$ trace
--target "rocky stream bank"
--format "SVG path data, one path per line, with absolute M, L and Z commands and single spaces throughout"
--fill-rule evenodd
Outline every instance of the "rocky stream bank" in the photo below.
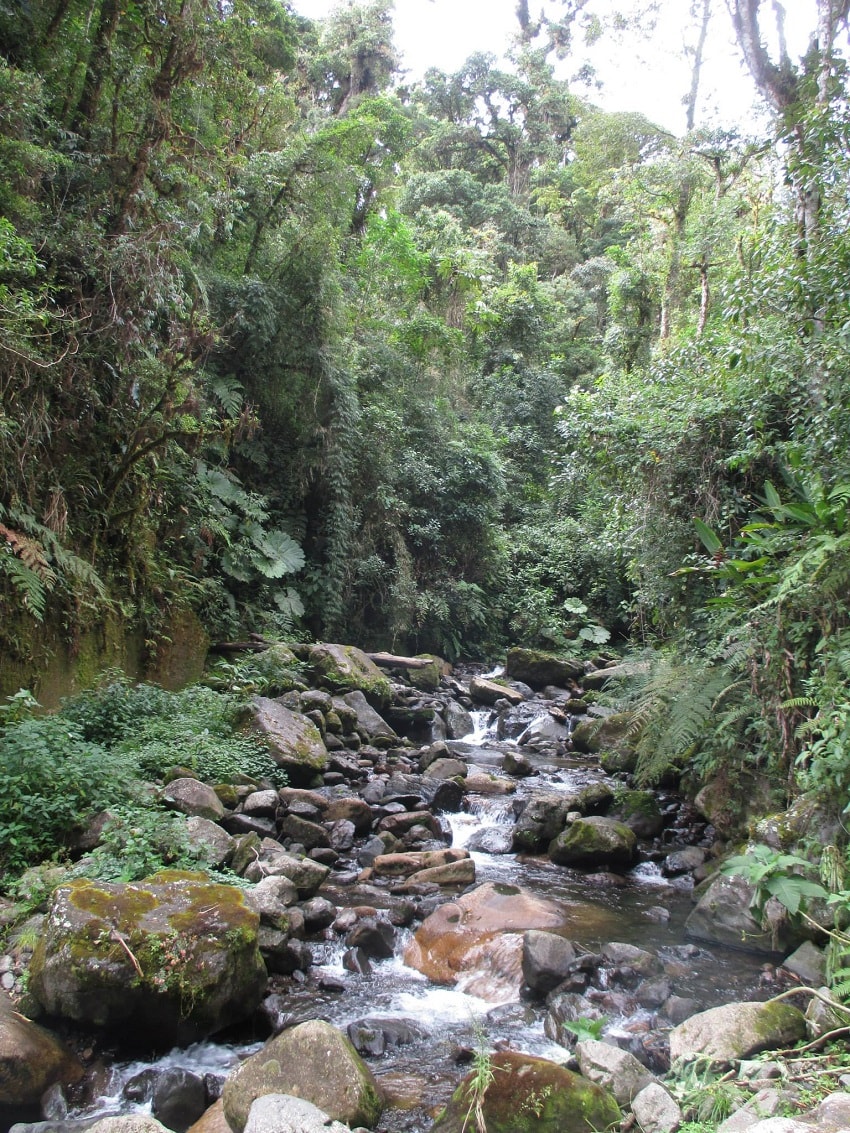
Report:
M 635 790 L 630 781 L 630 721 L 597 704 L 595 694 L 624 669 L 606 656 L 586 662 L 512 650 L 504 677 L 451 671 L 437 659 L 381 659 L 384 669 L 350 646 L 271 649 L 263 664 L 280 679 L 254 700 L 249 729 L 262 737 L 290 783 L 281 789 L 262 782 L 203 783 L 178 767 L 158 789 L 164 807 L 183 814 L 192 837 L 240 883 L 223 885 L 204 874 L 168 871 L 130 885 L 55 877 L 55 887 L 0 961 L 0 1121 L 18 1133 L 168 1129 L 178 1133 L 309 1133 L 313 1130 L 576 1132 L 604 1128 L 672 1133 L 685 1121 L 717 1122 L 705 1111 L 720 1078 L 734 1102 L 722 1132 L 789 1133 L 850 1128 L 850 1095 L 839 1088 L 816 1106 L 791 1085 L 782 1051 L 842 1024 L 823 996 L 775 996 L 824 981 L 822 952 L 775 921 L 767 931 L 749 910 L 752 892 L 742 880 L 713 873 L 722 848 L 706 797 L 688 803 L 672 791 Z

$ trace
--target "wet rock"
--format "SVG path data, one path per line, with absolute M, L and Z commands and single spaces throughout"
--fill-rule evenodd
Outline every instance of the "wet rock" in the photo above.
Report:
M 375 959 L 385 959 L 390 958 L 394 955 L 396 933 L 393 926 L 386 922 L 370 917 L 361 919 L 347 935 L 346 942 L 349 947 L 361 949 L 368 957 Z
M 601 865 L 626 868 L 633 862 L 636 848 L 636 838 L 634 832 L 626 826 L 611 819 L 598 816 L 591 816 L 576 820 L 550 843 L 548 853 L 551 860 L 557 864 L 592 868 Z
M 675 851 L 667 856 L 661 864 L 661 871 L 664 876 L 671 877 L 692 872 L 702 866 L 706 859 L 706 850 L 694 846 Z
M 184 1068 L 170 1067 L 157 1074 L 153 1086 L 151 1100 L 151 1112 L 154 1117 L 174 1133 L 185 1133 L 189 1126 L 199 1119 L 207 1107 L 206 1089 L 203 1078 Z
M 558 905 L 536 897 L 518 887 L 487 883 L 438 908 L 421 925 L 405 951 L 405 962 L 438 983 L 452 983 L 460 976 L 473 970 L 488 949 L 502 933 L 519 934 L 530 928 L 551 929 L 564 927 L 564 914 Z M 518 937 L 518 956 L 521 956 L 521 937 Z
M 517 785 L 514 781 L 506 779 L 488 773 L 474 773 L 467 776 L 465 783 L 467 794 L 479 794 L 487 796 L 496 796 L 515 793 Z
M 372 975 L 372 967 L 368 956 L 361 948 L 349 948 L 343 953 L 342 962 L 344 969 L 355 974 L 368 977 Z
M 463 806 L 464 790 L 455 780 L 437 780 L 435 784 L 433 791 L 430 795 L 429 802 L 430 808 L 434 814 L 449 813 L 457 813 Z
M 560 743 L 564 744 L 569 737 L 569 731 L 565 723 L 557 721 L 551 714 L 547 713 L 536 717 L 520 735 L 516 741 L 521 745 L 536 745 Z
M 183 777 L 172 780 L 161 792 L 160 799 L 167 808 L 186 814 L 216 821 L 224 817 L 225 809 L 212 787 L 205 784 L 194 778 Z
M 195 1041 L 251 1014 L 261 999 L 267 976 L 258 948 L 259 917 L 238 888 L 211 883 L 205 875 L 164 871 L 142 882 L 130 885 L 76 881 L 55 890 L 44 933 L 34 953 L 31 966 L 31 990 L 48 1014 L 106 1028 L 122 1027 L 130 1018 L 139 1039 L 148 1031 L 157 1043 Z
M 290 813 L 285 816 L 280 825 L 280 831 L 281 837 L 300 844 L 309 849 L 329 846 L 329 838 L 327 830 L 319 824 Z
M 573 1049 L 577 1041 L 577 1034 L 565 1025 L 579 1020 L 596 1021 L 604 1019 L 606 1015 L 604 1009 L 578 992 L 557 989 L 549 995 L 547 1001 L 548 1013 L 544 1022 L 544 1031 L 547 1037 L 569 1049 Z
M 164 1125 L 152 1116 L 139 1113 L 103 1117 L 87 1127 L 90 1133 L 132 1133 L 171 1133 Z
M 513 846 L 513 839 L 511 830 L 495 827 L 486 827 L 475 832 L 468 840 L 467 847 L 470 852 L 481 852 L 493 855 L 502 855 L 512 852 Z
M 575 950 L 571 942 L 564 937 L 554 933 L 537 930 L 525 932 L 523 938 L 522 972 L 525 983 L 534 994 L 544 996 L 554 989 L 569 975 L 576 956 Z
M 410 876 L 401 891 L 416 891 L 417 887 L 432 885 L 447 887 L 471 885 L 475 880 L 476 874 L 474 861 L 470 858 L 464 858 L 438 866 L 431 867 L 418 871 Z
M 396 732 L 391 726 L 369 702 L 362 691 L 352 691 L 344 695 L 342 699 L 355 713 L 355 729 L 357 733 L 365 743 L 381 746 L 389 746 L 398 741 L 398 736 Z
M 278 791 L 272 789 L 251 792 L 242 802 L 242 811 L 246 814 L 263 817 L 274 817 L 279 803 Z
M 649 672 L 649 662 L 641 661 L 632 661 L 612 664 L 610 663 L 592 672 L 585 673 L 580 681 L 586 689 L 598 690 L 604 688 L 612 681 L 626 680 Z
M 681 1023 L 699 1011 L 700 1005 L 697 1000 L 691 998 L 672 995 L 663 1003 L 663 1012 L 674 1025 Z
M 594 1040 L 585 1040 L 577 1043 L 576 1051 L 582 1075 L 611 1092 L 619 1105 L 626 1106 L 630 1104 L 634 1096 L 654 1080 L 654 1076 L 630 1053 L 610 1044 Z
M 298 804 L 311 808 L 311 812 L 324 814 L 330 804 L 327 798 L 318 791 L 300 788 L 285 787 L 278 790 L 278 796 L 281 803 L 287 810 L 292 809 L 294 813 L 298 813 Z
M 300 908 L 304 918 L 306 931 L 310 933 L 318 932 L 334 923 L 337 913 L 336 906 L 329 900 L 323 897 L 315 896 L 302 904 Z
M 753 1003 L 752 1002 L 727 1004 L 692 1016 L 670 1032 L 670 1052 L 672 1060 L 693 1058 L 701 1056 L 724 1062 L 750 1057 L 760 1051 L 789 1046 L 806 1035 L 805 1017 L 799 1010 L 784 1002 Z
M 309 786 L 327 767 L 328 753 L 320 733 L 313 722 L 301 713 L 291 711 L 278 701 L 263 697 L 255 697 L 253 705 L 254 716 L 252 727 L 265 741 L 276 764 L 285 769 L 292 786 Z
M 263 1048 L 240 1065 L 224 1084 L 223 1101 L 225 1115 L 234 1133 L 243 1133 L 252 1104 L 258 1097 L 276 1093 L 294 1094 L 312 1102 L 332 1118 L 350 1125 L 376 1125 L 382 1109 L 379 1090 L 373 1076 L 345 1036 L 329 1024 L 316 1020 L 295 1027 L 270 1040 Z
M 620 1121 L 619 1108 L 611 1095 L 597 1085 L 553 1063 L 527 1055 L 510 1052 L 497 1052 L 490 1058 L 494 1078 L 482 1097 L 482 1118 L 488 1133 L 587 1133 L 587 1129 L 604 1129 Z M 472 1089 L 474 1074 L 470 1074 L 458 1086 L 445 1109 L 432 1128 L 434 1133 L 458 1133 L 469 1128 L 468 1115 L 474 1096 Z
M 535 769 L 526 755 L 518 752 L 509 751 L 504 753 L 502 764 L 502 769 L 506 774 L 521 778 L 531 776 L 535 774 Z
M 82 1066 L 72 1052 L 52 1033 L 17 1012 L 7 994 L 0 990 L 0 1107 L 25 1107 L 37 1105 L 43 1093 L 54 1084 L 66 1086 L 81 1080 L 84 1073 Z
M 449 739 L 461 740 L 474 733 L 474 722 L 470 713 L 457 700 L 449 699 L 444 703 L 443 712 L 446 728 L 446 734 Z
M 546 846 L 565 829 L 568 814 L 575 808 L 575 796 L 554 792 L 535 794 L 521 812 L 512 835 L 514 848 L 520 852 L 533 852 Z

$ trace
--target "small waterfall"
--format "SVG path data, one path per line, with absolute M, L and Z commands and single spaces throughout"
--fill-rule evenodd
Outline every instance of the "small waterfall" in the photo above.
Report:
M 473 723 L 473 731 L 460 739 L 461 742 L 474 746 L 481 746 L 486 740 L 495 738 L 495 733 L 493 729 L 493 713 L 489 710 L 475 710 L 470 713 Z

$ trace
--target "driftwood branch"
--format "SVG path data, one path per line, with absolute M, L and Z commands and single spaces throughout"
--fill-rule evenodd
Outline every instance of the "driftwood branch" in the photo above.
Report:
M 433 663 L 431 660 L 421 658 L 398 656 L 383 652 L 369 653 L 367 655 L 373 662 L 382 667 L 391 668 L 422 669 L 427 667 Z

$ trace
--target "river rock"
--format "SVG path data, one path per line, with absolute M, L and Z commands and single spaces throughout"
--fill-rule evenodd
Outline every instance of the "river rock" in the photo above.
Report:
M 274 1093 L 258 1097 L 251 1106 L 244 1133 L 350 1133 L 349 1127 L 331 1119 L 322 1109 L 303 1099 L 289 1094 Z
M 630 828 L 612 819 L 599 816 L 589 816 L 575 821 L 549 844 L 548 855 L 552 861 L 561 865 L 594 868 L 601 865 L 615 868 L 626 868 L 633 862 L 636 849 L 636 836 Z
M 7 994 L 0 990 L 0 1107 L 25 1107 L 37 1105 L 43 1093 L 52 1085 L 58 1083 L 65 1086 L 78 1082 L 83 1076 L 83 1067 L 69 1049 L 52 1033 L 17 1012 Z
M 629 757 L 634 745 L 630 732 L 633 720 L 629 713 L 616 713 L 600 719 L 583 720 L 577 723 L 571 735 L 573 747 L 576 751 L 591 754 L 607 751 L 617 751 Z
M 242 1063 L 227 1079 L 222 1095 L 225 1115 L 234 1133 L 243 1133 L 252 1105 L 257 1098 L 269 1094 L 293 1094 L 312 1102 L 332 1118 L 352 1126 L 363 1125 L 370 1127 L 377 1123 L 382 1107 L 379 1090 L 371 1073 L 346 1037 L 327 1022 L 313 1020 L 285 1031 L 267 1042 L 262 1049 Z
M 474 733 L 474 722 L 470 713 L 457 700 L 449 699 L 444 703 L 443 712 L 446 728 L 447 739 L 461 740 Z
M 408 945 L 405 954 L 405 962 L 437 983 L 450 983 L 474 970 L 477 963 L 483 961 L 482 953 L 503 933 L 520 934 L 531 928 L 552 929 L 565 927 L 564 914 L 558 906 L 514 886 L 486 883 L 464 894 L 455 901 L 441 906 L 426 918 Z M 521 937 L 518 936 L 517 965 L 517 980 L 521 969 Z
M 583 679 L 585 667 L 584 662 L 578 659 L 565 658 L 539 650 L 520 648 L 512 648 L 507 652 L 506 673 L 512 679 L 524 682 L 536 689 L 543 689 L 546 685 L 567 686 L 571 681 Z
M 512 830 L 499 827 L 485 827 L 473 832 L 467 843 L 467 849 L 471 852 L 481 852 L 493 855 L 501 855 L 511 853 L 513 846 Z
M 470 682 L 469 689 L 470 695 L 474 700 L 487 705 L 495 705 L 499 700 L 504 700 L 513 705 L 522 704 L 526 697 L 519 691 L 506 685 L 480 677 L 474 677 Z
M 814 1040 L 829 1032 L 850 1025 L 850 1009 L 843 1007 L 835 998 L 829 988 L 823 986 L 818 989 L 820 995 L 811 997 L 805 1013 L 809 1038 Z
M 354 797 L 346 797 L 331 800 L 327 805 L 324 815 L 325 821 L 330 822 L 346 821 L 353 825 L 355 832 L 358 836 L 368 834 L 372 826 L 372 810 L 368 803 L 362 799 Z
M 568 814 L 577 808 L 575 795 L 553 792 L 535 794 L 528 802 L 520 814 L 513 831 L 513 845 L 518 852 L 533 852 L 546 846 L 564 829 Z
M 171 780 L 163 789 L 160 795 L 161 801 L 170 809 L 189 815 L 205 818 L 214 822 L 222 818 L 225 813 L 225 809 L 212 787 L 194 778 L 182 777 Z
M 313 896 L 328 877 L 330 868 L 309 858 L 284 852 L 280 845 L 269 840 L 263 840 L 270 843 L 270 857 L 254 862 L 255 868 L 248 867 L 244 874 L 247 879 L 258 882 L 265 877 L 286 877 L 293 883 L 301 900 L 306 900 Z
M 513 1052 L 496 1052 L 490 1059 L 493 1077 L 482 1098 L 483 1127 L 490 1133 L 587 1133 L 591 1129 L 605 1129 L 619 1123 L 620 1111 L 612 1096 L 597 1085 L 549 1061 Z M 432 1128 L 434 1133 L 463 1133 L 471 1128 L 469 1114 L 475 1099 L 474 1072 L 465 1078 L 454 1092 L 446 1108 Z
M 773 955 L 778 952 L 788 953 L 801 940 L 774 900 L 769 901 L 766 907 L 777 906 L 777 914 L 766 929 L 754 918 L 751 908 L 755 892 L 754 887 L 742 877 L 722 874 L 714 877 L 700 897 L 696 906 L 686 920 L 685 931 L 691 938 L 713 944 L 720 944 L 753 952 Z
M 206 1108 L 206 1090 L 203 1078 L 187 1069 L 179 1067 L 169 1067 L 156 1076 L 151 1097 L 151 1111 L 153 1116 L 169 1129 L 181 1133 L 202 1116 Z
M 432 884 L 444 887 L 459 886 L 468 886 L 475 881 L 476 873 L 475 862 L 468 857 L 439 866 L 435 866 L 418 871 L 407 878 L 406 883 L 399 891 L 416 891 L 417 886 Z
M 576 957 L 575 950 L 571 942 L 559 934 L 537 930 L 531 930 L 524 933 L 523 940 L 522 971 L 525 983 L 534 994 L 542 996 L 547 994 L 560 984 L 567 976 Z
M 416 851 L 380 855 L 374 859 L 373 868 L 377 876 L 390 877 L 406 877 L 426 869 L 430 869 L 469 858 L 468 850 L 460 848 L 449 848 L 444 850 Z
M 585 1040 L 577 1043 L 576 1053 L 582 1075 L 611 1092 L 620 1106 L 628 1106 L 636 1094 L 656 1079 L 632 1054 L 608 1043 L 594 1040 Z
M 817 946 L 811 941 L 804 941 L 794 952 L 783 961 L 782 967 L 796 976 L 805 985 L 809 987 L 819 987 L 826 981 L 827 960 L 825 951 Z
M 547 713 L 536 717 L 520 735 L 516 741 L 521 745 L 531 745 L 541 743 L 554 743 L 559 742 L 564 743 L 569 737 L 569 730 L 565 724 L 556 720 Z
M 470 794 L 479 794 L 487 796 L 498 796 L 512 794 L 516 791 L 518 785 L 514 781 L 488 773 L 479 772 L 467 775 L 465 782 L 466 792 Z
M 265 877 L 246 893 L 246 902 L 257 911 L 262 924 L 279 929 L 289 926 L 289 907 L 298 902 L 298 892 L 293 882 L 284 876 Z
M 263 697 L 255 697 L 253 703 L 253 730 L 262 736 L 275 763 L 286 771 L 290 782 L 293 786 L 309 786 L 326 770 L 328 753 L 319 730 L 313 722 L 304 715 L 290 710 L 278 701 Z
M 428 765 L 424 773 L 426 777 L 441 780 L 451 779 L 456 777 L 465 778 L 468 774 L 469 768 L 465 762 L 456 758 L 438 758 Z
M 653 1081 L 646 1086 L 632 1099 L 631 1108 L 641 1133 L 676 1133 L 683 1121 L 683 1113 L 677 1102 L 660 1083 Z
M 186 1133 L 232 1133 L 224 1115 L 222 1099 L 219 1097 L 190 1128 Z
M 232 859 L 235 848 L 235 840 L 215 822 L 199 816 L 190 816 L 186 822 L 186 830 L 189 838 L 193 845 L 201 848 L 205 859 L 211 866 L 221 866 L 226 864 Z
M 355 729 L 364 742 L 381 746 L 398 742 L 398 737 L 395 731 L 369 702 L 366 696 L 362 691 L 356 690 L 345 694 L 342 699 L 355 713 Z
M 670 1060 L 695 1058 L 701 1056 L 724 1062 L 748 1058 L 760 1051 L 787 1047 L 806 1036 L 806 1020 L 801 1011 L 784 1002 L 740 1002 L 727 1004 L 692 1016 L 670 1032 Z
M 613 805 L 607 813 L 607 817 L 620 821 L 631 828 L 639 839 L 652 839 L 660 833 L 665 823 L 655 793 L 645 790 L 627 790 L 616 793 Z
M 138 1038 L 148 1035 L 156 1046 L 198 1040 L 250 1015 L 261 1000 L 267 975 L 258 948 L 259 917 L 237 888 L 210 882 L 205 875 L 164 871 L 144 881 L 127 885 L 76 880 L 55 890 L 43 934 L 35 950 L 30 969 L 30 989 L 47 1014 L 105 1028 L 120 1028 L 130 1020 Z
M 581 682 L 586 689 L 598 690 L 604 688 L 613 680 L 622 681 L 647 673 L 650 667 L 650 663 L 646 661 L 629 661 L 616 664 L 609 664 L 604 667 L 584 674 Z

